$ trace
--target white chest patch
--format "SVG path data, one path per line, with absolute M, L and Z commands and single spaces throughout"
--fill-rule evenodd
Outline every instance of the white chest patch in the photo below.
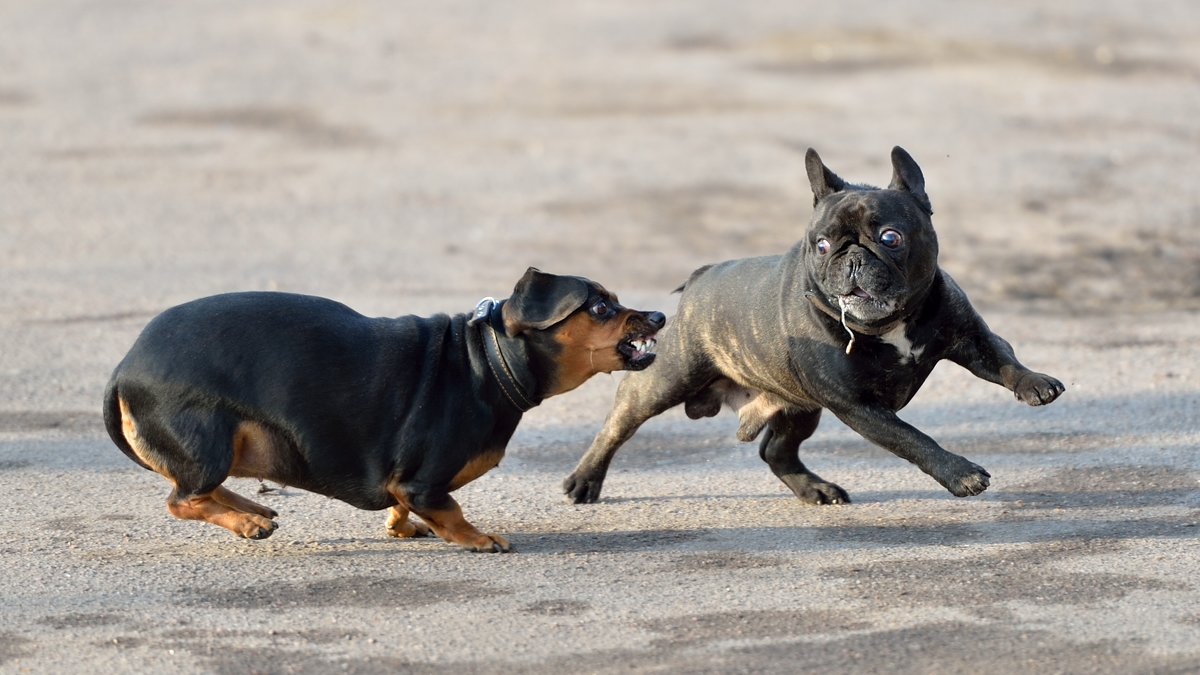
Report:
M 893 346 L 899 352 L 901 363 L 919 360 L 924 348 L 920 347 L 914 348 L 913 343 L 906 335 L 906 324 L 901 323 L 886 333 L 880 335 L 879 338 L 884 342 Z

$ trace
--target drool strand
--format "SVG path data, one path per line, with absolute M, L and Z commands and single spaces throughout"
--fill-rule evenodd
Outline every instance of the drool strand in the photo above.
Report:
M 855 334 L 849 327 L 846 322 L 846 304 L 844 298 L 839 298 L 838 303 L 841 310 L 841 321 L 843 327 L 849 335 L 850 339 L 846 347 L 845 352 L 848 356 L 850 354 L 855 341 Z

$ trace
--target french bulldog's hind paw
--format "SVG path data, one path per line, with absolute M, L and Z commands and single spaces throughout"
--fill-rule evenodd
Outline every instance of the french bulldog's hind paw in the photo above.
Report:
M 575 504 L 589 504 L 598 501 L 603 483 L 603 477 L 593 478 L 574 472 L 563 481 L 562 488 L 569 502 Z
M 1065 391 L 1064 385 L 1056 379 L 1042 373 L 1030 372 L 1022 376 L 1014 388 L 1014 394 L 1017 399 L 1031 406 L 1039 406 L 1048 404 L 1052 402 Z
M 842 488 L 835 484 L 824 480 L 811 473 L 797 473 L 780 476 L 781 481 L 790 489 L 801 502 L 814 505 L 832 505 L 849 504 L 851 501 L 848 495 Z

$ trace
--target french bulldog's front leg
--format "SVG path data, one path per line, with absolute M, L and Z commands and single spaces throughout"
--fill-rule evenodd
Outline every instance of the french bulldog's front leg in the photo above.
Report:
M 1049 404 L 1065 391 L 1064 385 L 1058 380 L 1048 375 L 1029 370 L 1017 360 L 1010 343 L 990 331 L 984 324 L 974 333 L 971 338 L 960 342 L 955 350 L 950 354 L 950 358 L 979 378 L 1001 385 L 1013 392 L 1017 399 L 1031 406 L 1037 406 Z
M 1013 392 L 1017 399 L 1031 406 L 1037 406 L 1049 404 L 1065 391 L 1065 386 L 1057 379 L 1045 374 L 1029 370 L 1017 362 L 1016 364 L 1002 367 L 1000 372 L 1004 386 Z
M 958 455 L 945 450 L 931 438 L 897 417 L 892 411 L 880 406 L 851 406 L 841 409 L 830 410 L 848 426 L 868 440 L 913 463 L 957 497 L 978 495 L 987 489 L 990 483 L 990 474 L 982 467 Z

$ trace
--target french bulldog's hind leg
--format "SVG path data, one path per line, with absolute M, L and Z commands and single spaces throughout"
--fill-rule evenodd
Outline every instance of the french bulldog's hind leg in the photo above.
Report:
M 673 375 L 667 371 L 670 366 L 660 351 L 660 361 L 649 370 L 630 373 L 619 385 L 613 406 L 602 428 L 571 474 L 563 481 L 562 488 L 569 501 L 576 504 L 593 503 L 597 501 L 611 461 L 621 446 L 630 439 L 645 421 L 683 402 L 696 392 L 705 380 L 694 374 Z
M 774 474 L 804 503 L 816 505 L 847 504 L 851 501 L 847 493 L 839 486 L 823 479 L 806 468 L 797 456 L 801 442 L 810 437 L 817 427 L 821 412 L 819 408 L 812 411 L 799 412 L 791 411 L 779 412 L 772 417 L 760 444 L 760 456 L 769 466 Z

